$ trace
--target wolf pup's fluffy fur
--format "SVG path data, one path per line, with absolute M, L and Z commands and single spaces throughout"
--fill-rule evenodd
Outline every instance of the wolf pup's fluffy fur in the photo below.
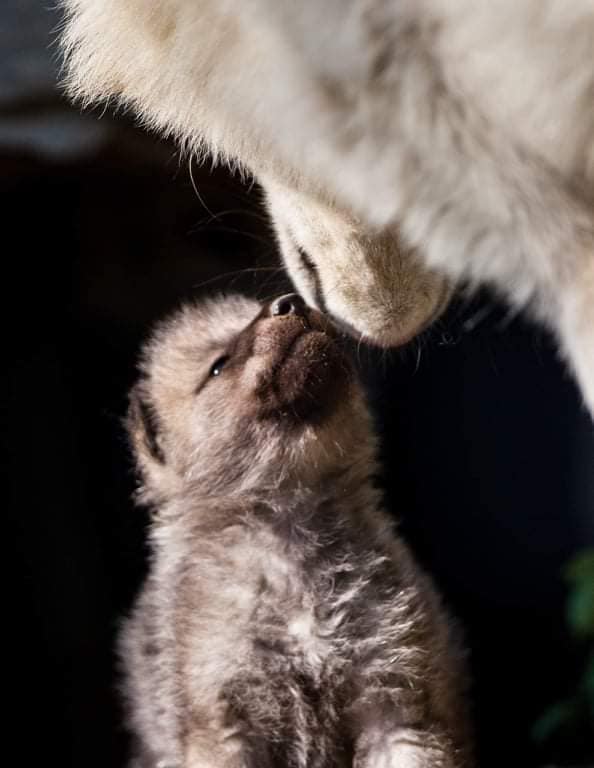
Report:
M 125 666 L 130 725 L 136 736 L 135 767 L 179 766 L 185 768 L 460 768 L 470 763 L 464 695 L 465 677 L 461 653 L 436 592 L 393 529 L 374 486 L 375 440 L 363 393 L 331 325 L 294 294 L 265 305 L 236 296 L 186 308 L 162 325 L 144 351 L 141 379 L 132 392 L 128 426 L 142 479 L 140 498 L 154 509 L 151 533 L 152 556 L 149 576 L 123 633 L 121 653 Z
M 449 295 L 445 281 L 491 284 L 516 307 L 529 306 L 556 334 L 594 415 L 594 0 L 226 0 L 63 0 L 68 12 L 64 38 L 70 91 L 88 101 L 114 98 L 134 108 L 155 128 L 178 136 L 192 151 L 207 151 L 250 170 L 264 186 L 287 267 L 298 288 L 313 306 L 322 306 L 371 342 L 389 346 L 406 340 L 439 313 Z

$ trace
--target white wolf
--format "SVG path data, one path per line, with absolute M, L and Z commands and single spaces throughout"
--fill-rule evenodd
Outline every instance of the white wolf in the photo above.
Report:
M 451 285 L 489 283 L 515 306 L 527 306 L 554 331 L 578 379 L 587 404 L 594 415 L 594 0 L 182 0 L 66 0 L 65 45 L 70 93 L 89 101 L 115 99 L 137 110 L 147 123 L 180 139 L 191 151 L 209 152 L 252 173 L 264 187 L 287 267 L 299 290 L 311 304 L 321 306 L 370 341 L 386 346 L 403 342 L 431 320 L 445 304 Z

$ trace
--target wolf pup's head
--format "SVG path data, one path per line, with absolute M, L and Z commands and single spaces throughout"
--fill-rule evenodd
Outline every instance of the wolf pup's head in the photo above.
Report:
M 143 482 L 145 501 L 166 501 L 190 488 L 203 495 L 231 495 L 269 488 L 280 488 L 320 482 L 360 463 L 368 470 L 374 451 L 374 442 L 363 394 L 334 327 L 321 313 L 307 307 L 299 295 L 289 294 L 263 305 L 236 295 L 186 307 L 160 325 L 144 349 L 140 378 L 131 395 L 128 428 Z

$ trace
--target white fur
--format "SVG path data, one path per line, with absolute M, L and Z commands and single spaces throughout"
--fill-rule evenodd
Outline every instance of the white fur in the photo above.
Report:
M 433 270 L 455 282 L 489 283 L 518 307 L 528 305 L 553 329 L 580 383 L 586 403 L 594 414 L 594 0 L 300 0 L 65 0 L 69 15 L 64 38 L 69 62 L 70 91 L 88 100 L 116 98 L 138 111 L 149 124 L 182 140 L 191 150 L 211 152 L 254 173 L 269 193 L 272 214 L 286 255 L 287 231 L 317 248 L 311 255 L 332 312 L 383 345 L 406 338 L 436 312 L 437 298 L 413 306 L 407 318 L 394 309 L 403 291 L 437 294 Z M 417 248 L 416 255 L 405 249 L 400 272 L 414 277 L 402 288 L 393 270 L 384 269 L 389 235 Z M 317 205 L 332 211 L 333 243 L 319 236 L 327 216 L 302 214 Z M 289 269 L 301 289 L 305 280 L 289 257 Z M 362 246 L 346 247 L 355 231 Z M 421 258 L 429 277 L 417 278 Z M 398 327 L 392 334 L 386 329 L 389 316 Z

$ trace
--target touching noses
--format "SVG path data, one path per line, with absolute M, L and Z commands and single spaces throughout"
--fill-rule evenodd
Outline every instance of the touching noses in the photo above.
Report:
M 279 297 L 272 301 L 269 307 L 269 316 L 294 315 L 302 317 L 306 315 L 306 306 L 304 301 L 297 293 L 291 293 Z

